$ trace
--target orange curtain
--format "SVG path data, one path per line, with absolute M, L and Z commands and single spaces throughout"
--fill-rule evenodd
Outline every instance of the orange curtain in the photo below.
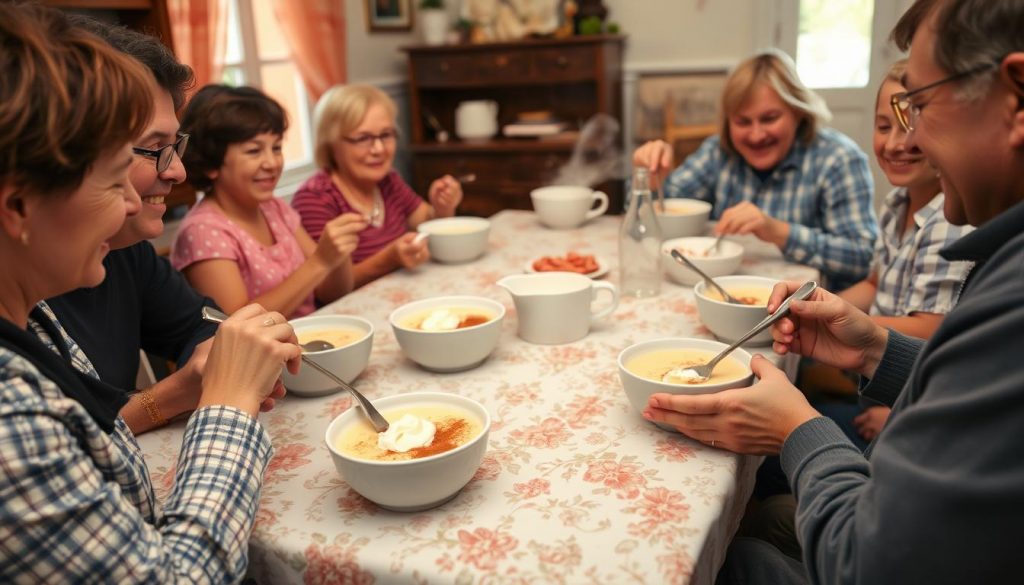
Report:
M 207 84 L 220 81 L 226 47 L 227 29 L 226 23 L 227 9 L 225 0 L 168 0 L 167 5 L 175 51 L 179 59 L 193 68 L 197 89 Z
M 291 51 L 292 56 L 312 101 L 316 101 L 329 87 L 346 82 L 347 76 L 346 51 L 346 35 L 344 9 L 344 0 L 273 0 L 276 14 Z

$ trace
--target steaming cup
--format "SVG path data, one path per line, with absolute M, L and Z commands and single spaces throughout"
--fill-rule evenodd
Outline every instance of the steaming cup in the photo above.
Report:
M 579 274 L 564 272 L 551 272 L 509 276 L 502 279 L 496 283 L 512 295 L 518 318 L 518 336 L 529 343 L 548 345 L 566 344 L 581 339 L 587 335 L 592 324 L 610 315 L 618 307 L 619 293 L 614 284 L 594 280 Z M 595 311 L 591 304 L 603 292 L 610 297 L 609 303 Z
M 571 229 L 601 215 L 607 211 L 609 204 L 609 198 L 604 192 L 592 190 L 588 187 L 578 186 L 549 186 L 531 190 L 531 198 L 534 209 L 543 224 L 553 229 Z M 596 201 L 597 207 L 593 207 Z

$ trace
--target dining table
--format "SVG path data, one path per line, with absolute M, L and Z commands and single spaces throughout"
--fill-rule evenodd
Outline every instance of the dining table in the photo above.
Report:
M 525 272 L 535 258 L 592 253 L 608 271 L 602 278 L 618 283 L 617 241 L 621 217 L 602 216 L 576 229 L 554 230 L 542 226 L 533 212 L 508 210 L 491 217 L 488 249 L 480 259 L 460 264 L 429 263 L 380 278 L 319 309 L 318 313 L 357 315 L 374 326 L 372 357 L 354 385 L 371 400 L 402 393 L 425 391 L 453 393 L 472 398 L 485 407 L 492 419 L 486 456 L 474 477 L 455 498 L 436 508 L 412 513 L 391 512 L 355 493 L 335 470 L 324 437 L 328 423 L 354 404 L 345 391 L 314 399 L 288 395 L 259 419 L 271 436 L 275 451 L 264 478 L 259 508 L 249 543 L 249 578 L 260 584 L 411 583 L 712 583 L 746 507 L 761 458 L 735 454 L 656 427 L 630 406 L 619 379 L 617 356 L 631 344 L 664 337 L 714 338 L 700 320 L 692 288 L 664 280 L 659 295 L 647 298 L 622 297 L 617 309 L 581 340 L 560 345 L 535 345 L 519 339 L 513 298 L 495 283 L 506 275 Z M 429 372 L 403 356 L 389 321 L 390 312 L 411 301 L 442 295 L 473 295 L 494 299 L 507 307 L 497 348 L 479 367 L 456 373 Z M 139 437 L 159 499 L 166 497 L 172 485 L 185 422 L 180 421 Z M 817 280 L 818 270 L 787 262 L 775 247 L 749 236 L 734 238 L 746 247 L 739 273 L 791 280 Z M 795 358 L 775 356 L 768 346 L 745 349 L 760 352 L 794 376 Z

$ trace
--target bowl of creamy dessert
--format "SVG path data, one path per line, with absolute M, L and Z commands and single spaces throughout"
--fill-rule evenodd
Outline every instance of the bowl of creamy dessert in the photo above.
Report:
M 305 344 L 317 340 L 332 344 L 333 348 L 320 351 L 306 352 L 307 356 L 348 383 L 352 383 L 367 366 L 372 348 L 374 329 L 370 322 L 360 317 L 341 315 L 313 315 L 290 320 L 300 344 Z M 298 374 L 290 374 L 286 368 L 282 374 L 282 381 L 289 392 L 299 396 L 321 396 L 340 391 L 341 387 L 311 366 L 302 364 Z
M 640 414 L 647 406 L 650 395 L 657 393 L 680 394 L 704 394 L 717 392 L 722 390 L 749 386 L 754 379 L 750 366 L 751 355 L 739 347 L 718 363 L 707 381 L 699 382 L 691 377 L 688 368 L 708 362 L 722 350 L 726 348 L 727 344 L 707 339 L 687 338 L 664 338 L 637 343 L 620 352 L 617 362 L 621 383 L 632 407 Z M 663 428 L 673 430 L 669 426 L 659 425 Z
M 743 304 L 727 303 L 718 292 L 701 281 L 694 286 L 694 296 L 701 321 L 721 341 L 732 342 L 740 338 L 767 316 L 767 304 L 773 288 L 779 281 L 771 278 L 757 276 L 735 275 L 715 278 L 715 282 Z M 769 345 L 772 341 L 770 327 L 755 336 L 744 345 Z
M 426 369 L 441 372 L 455 372 L 479 366 L 496 348 L 500 337 L 505 310 L 502 304 L 488 298 L 472 296 L 441 296 L 415 301 L 402 306 L 391 313 L 389 320 L 397 340 L 405 355 L 410 359 Z
M 441 505 L 454 498 L 476 473 L 486 452 L 491 421 L 487 410 L 476 401 L 455 394 L 420 392 L 392 396 L 372 401 L 374 405 L 390 423 L 389 430 L 378 434 L 357 407 L 351 408 L 334 419 L 326 430 L 325 441 L 339 475 L 357 492 L 385 509 L 406 512 L 420 511 Z
M 673 198 L 664 200 L 664 207 L 657 206 L 656 215 L 663 238 L 667 239 L 694 236 L 698 236 L 704 233 L 712 208 L 711 204 L 701 200 L 681 198 Z
M 700 275 L 671 257 L 671 251 L 677 250 L 706 274 L 713 278 L 733 274 L 740 266 L 744 251 L 743 246 L 724 238 L 715 249 L 716 238 L 708 237 L 687 237 L 666 240 L 662 244 L 662 253 L 667 257 L 663 259 L 667 275 L 674 281 L 685 286 L 693 286 L 703 279 Z
M 473 260 L 483 255 L 487 250 L 490 228 L 490 222 L 486 219 L 474 217 L 450 217 L 426 221 L 417 226 L 417 231 L 428 236 L 427 242 L 431 258 L 440 263 L 461 263 Z

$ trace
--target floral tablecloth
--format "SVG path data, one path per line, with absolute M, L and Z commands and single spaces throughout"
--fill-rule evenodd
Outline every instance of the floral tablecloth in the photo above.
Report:
M 488 453 L 476 476 L 454 500 L 427 512 L 406 514 L 384 511 L 355 493 L 337 475 L 323 439 L 328 423 L 352 404 L 344 393 L 317 399 L 290 397 L 260 418 L 273 438 L 276 454 L 266 474 L 259 513 L 250 541 L 250 575 L 261 583 L 581 583 L 712 583 L 751 490 L 758 458 L 737 456 L 655 428 L 630 408 L 615 370 L 617 353 L 635 342 L 667 336 L 711 336 L 699 321 L 691 289 L 666 282 L 659 297 L 640 300 L 625 297 L 616 312 L 581 341 L 559 346 L 530 345 L 516 337 L 516 315 L 510 296 L 494 283 L 504 275 L 521 272 L 530 259 L 571 251 L 595 254 L 612 266 L 607 279 L 617 283 L 617 217 L 603 217 L 577 230 L 557 231 L 542 228 L 532 213 L 507 211 L 493 217 L 489 251 L 482 259 L 463 265 L 430 264 L 382 278 L 321 311 L 359 315 L 375 324 L 371 363 L 354 384 L 371 399 L 411 391 L 441 391 L 466 395 L 484 404 L 493 418 Z M 481 367 L 456 374 L 429 373 L 403 357 L 386 318 L 394 308 L 412 300 L 446 294 L 474 294 L 496 299 L 508 308 L 499 347 Z M 184 423 L 139 437 L 161 499 L 167 494 L 173 476 Z M 817 271 L 784 262 L 774 248 L 746 238 L 747 253 L 740 272 L 792 279 L 815 278 Z

